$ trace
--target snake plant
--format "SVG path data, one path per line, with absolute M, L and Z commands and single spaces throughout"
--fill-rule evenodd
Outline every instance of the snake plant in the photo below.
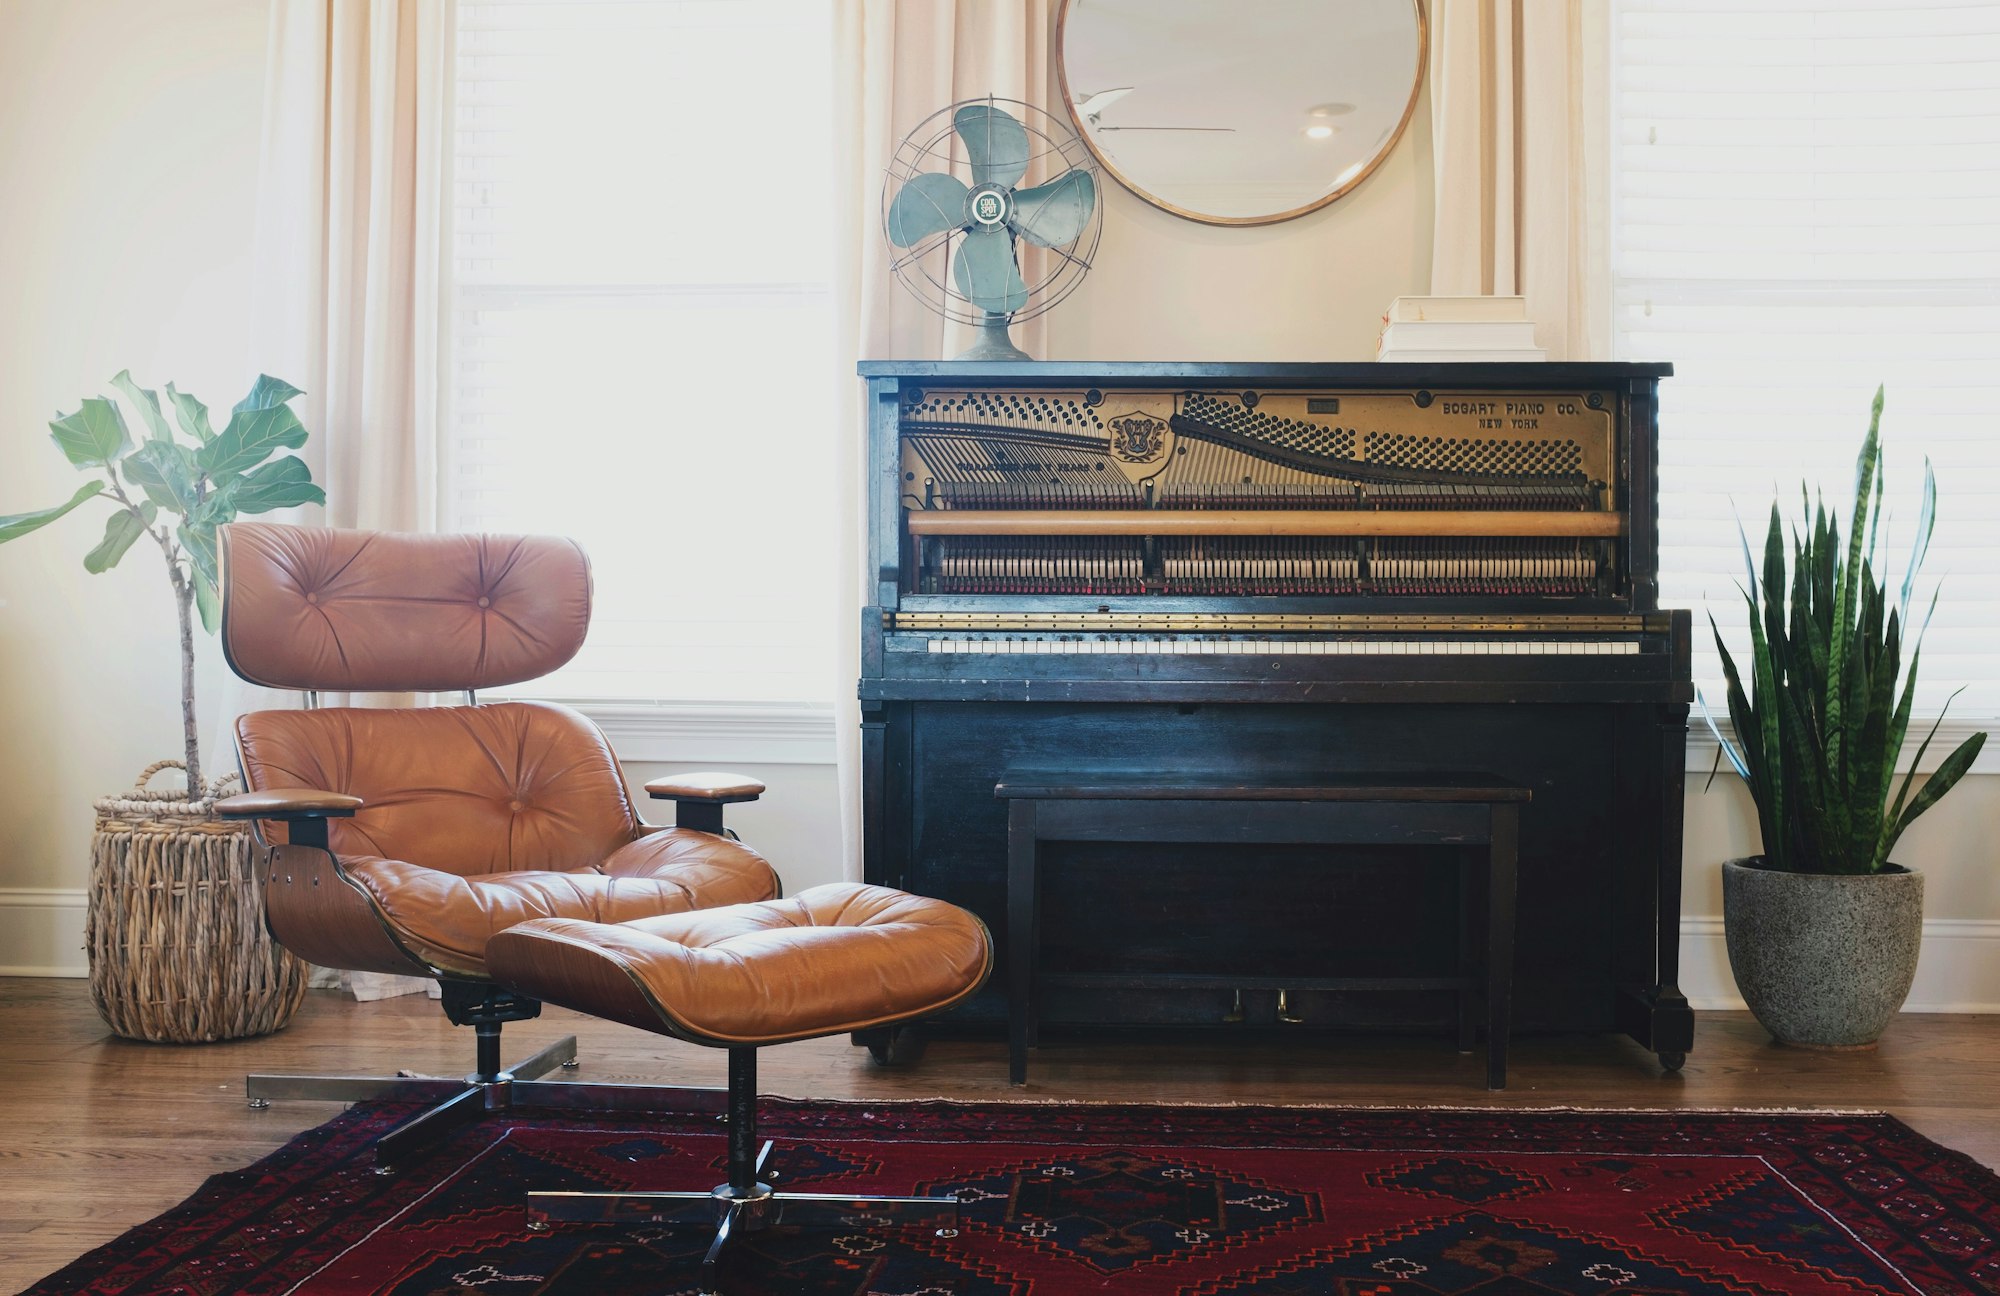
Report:
M 1710 620 L 1724 669 L 1734 740 L 1715 731 L 1721 750 L 1749 787 L 1757 810 L 1767 868 L 1800 873 L 1867 874 L 1888 870 L 1890 853 L 1905 829 L 1958 782 L 1981 750 L 1987 734 L 1972 734 L 1911 795 L 1918 767 L 1944 719 L 1940 713 L 1897 786 L 1895 765 L 1910 724 L 1923 626 L 1911 627 L 1911 598 L 1934 526 L 1936 486 L 1928 460 L 1913 546 L 1899 587 L 1893 590 L 1877 576 L 1885 540 L 1881 524 L 1883 472 L 1879 433 L 1884 394 L 1879 388 L 1857 463 L 1855 496 L 1844 543 L 1839 520 L 1821 504 L 1808 507 L 1792 537 L 1788 574 L 1785 529 L 1773 502 L 1760 570 L 1744 537 L 1751 650 L 1749 690 L 1712 616 Z

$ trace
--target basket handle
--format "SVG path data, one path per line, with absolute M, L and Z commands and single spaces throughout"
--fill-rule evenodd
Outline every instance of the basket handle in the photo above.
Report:
M 185 771 L 185 761 L 178 759 L 163 759 L 148 765 L 137 778 L 134 790 L 140 792 L 145 791 L 150 780 L 159 773 L 168 769 L 177 769 Z
M 231 772 L 209 782 L 205 793 L 200 789 L 188 789 L 192 799 L 219 798 L 227 794 L 232 785 L 240 784 L 240 774 Z M 152 778 L 162 771 L 173 769 L 185 771 L 186 767 L 185 761 L 180 759 L 163 759 L 148 765 L 138 777 L 134 787 L 134 792 L 144 792 Z

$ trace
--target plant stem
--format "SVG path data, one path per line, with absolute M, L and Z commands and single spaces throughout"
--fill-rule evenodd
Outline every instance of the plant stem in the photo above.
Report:
M 194 658 L 192 616 L 194 591 L 191 582 L 175 564 L 169 563 L 169 572 L 173 583 L 179 619 L 181 658 L 181 699 L 188 797 L 190 801 L 200 800 L 204 792 L 200 766 L 200 750 L 194 698 Z
M 174 594 L 179 618 L 181 671 L 181 702 L 187 794 L 190 801 L 200 801 L 205 790 L 201 775 L 200 748 L 194 697 L 194 657 L 192 615 L 194 595 L 193 574 L 182 570 L 180 552 L 165 524 L 144 528 L 161 548 Z M 105 464 L 113 496 L 136 517 L 142 517 L 139 505 L 126 494 L 114 464 Z

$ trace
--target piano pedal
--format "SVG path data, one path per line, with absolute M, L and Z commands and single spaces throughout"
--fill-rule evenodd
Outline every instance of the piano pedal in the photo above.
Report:
M 1243 991 L 1239 988 L 1234 990 L 1232 1006 L 1222 1019 L 1225 1024 L 1242 1024 L 1246 1019 Z
M 1277 994 L 1276 1016 L 1278 1021 L 1283 1024 L 1303 1024 L 1305 1019 L 1295 1014 L 1291 1011 L 1288 999 L 1288 990 L 1281 988 Z

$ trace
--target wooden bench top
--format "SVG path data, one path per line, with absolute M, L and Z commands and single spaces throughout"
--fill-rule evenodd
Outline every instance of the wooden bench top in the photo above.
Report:
M 1006 772 L 994 788 L 997 799 L 1070 800 L 1175 800 L 1460 803 L 1527 803 L 1531 798 L 1531 789 L 1487 774 L 1438 772 L 1293 774 L 1252 778 L 1185 772 L 1023 770 Z

